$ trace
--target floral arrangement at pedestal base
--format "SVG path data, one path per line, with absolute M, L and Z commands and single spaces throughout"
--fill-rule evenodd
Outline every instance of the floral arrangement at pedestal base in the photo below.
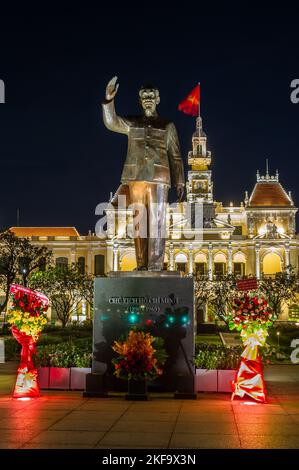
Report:
M 46 312 L 49 302 L 47 297 L 40 293 L 16 284 L 12 284 L 10 288 L 11 300 L 10 308 L 7 319 L 12 326 L 12 333 L 15 338 L 22 346 L 20 364 L 17 373 L 17 378 L 13 394 L 13 398 L 23 398 L 28 397 L 33 398 L 39 396 L 39 389 L 37 381 L 37 370 L 34 365 L 33 360 L 33 356 L 36 351 L 36 345 L 43 327 L 47 323 Z
M 272 326 L 272 311 L 266 299 L 253 293 L 244 292 L 234 299 L 232 306 L 232 311 L 229 317 L 229 329 L 234 330 L 241 331 L 241 337 L 245 348 L 241 356 L 241 361 L 233 385 L 233 389 L 232 400 L 236 395 L 242 398 L 246 395 L 259 402 L 266 403 L 266 389 L 263 376 L 261 359 L 259 351 L 259 347 L 264 347 L 268 333 L 268 328 Z
M 119 378 L 128 381 L 128 393 L 125 399 L 134 400 L 148 400 L 147 387 L 147 381 L 155 379 L 162 374 L 162 368 L 167 356 L 165 351 L 161 346 L 161 338 L 155 338 L 149 333 L 142 331 L 130 330 L 126 337 L 121 338 L 119 341 L 115 341 L 112 349 L 119 355 L 112 360 L 115 368 L 114 374 Z M 155 342 L 159 345 L 159 349 L 154 349 Z

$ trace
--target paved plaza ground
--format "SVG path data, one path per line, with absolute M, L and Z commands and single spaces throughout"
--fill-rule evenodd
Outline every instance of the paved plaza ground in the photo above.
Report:
M 230 402 L 230 394 L 198 394 L 197 401 L 175 400 L 170 397 L 155 396 L 148 402 L 126 402 L 123 397 L 104 399 L 85 399 L 80 392 L 45 391 L 40 398 L 28 401 L 12 400 L 9 394 L 15 378 L 13 369 L 8 364 L 0 365 L 0 449 L 101 448 L 202 448 L 214 449 L 286 448 L 299 449 L 299 366 L 269 366 L 266 372 L 266 377 L 269 394 L 269 403 L 265 405 L 241 401 Z

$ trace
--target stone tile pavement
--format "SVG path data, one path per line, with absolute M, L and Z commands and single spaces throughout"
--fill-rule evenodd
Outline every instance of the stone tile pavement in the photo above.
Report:
M 169 397 L 155 396 L 148 402 L 126 402 L 122 396 L 106 399 L 83 399 L 80 392 L 43 392 L 42 397 L 28 401 L 12 400 L 4 386 L 0 395 L 0 449 L 80 448 L 201 448 L 216 449 L 231 448 L 235 449 L 266 448 L 292 448 L 299 449 L 299 367 L 293 366 L 289 374 L 285 368 L 282 375 L 273 368 L 268 375 L 269 403 L 265 405 L 244 401 L 230 402 L 230 394 L 199 394 L 197 401 L 175 400 Z M 283 381 L 278 380 L 281 375 Z

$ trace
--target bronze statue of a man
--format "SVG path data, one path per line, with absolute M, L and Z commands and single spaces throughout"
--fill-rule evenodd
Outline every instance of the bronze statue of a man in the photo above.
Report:
M 172 183 L 177 189 L 178 201 L 182 200 L 184 192 L 184 170 L 177 133 L 174 124 L 162 118 L 157 114 L 156 107 L 160 101 L 158 89 L 150 85 L 143 86 L 139 92 L 140 103 L 143 109 L 144 113 L 138 116 L 120 117 L 115 113 L 114 99 L 118 89 L 117 77 L 113 77 L 106 87 L 106 98 L 103 104 L 103 118 L 105 126 L 112 131 L 128 135 L 128 151 L 121 178 L 121 182 L 129 187 L 130 202 L 133 206 L 134 216 L 134 235 L 137 265 L 137 270 L 162 271 L 164 261 L 166 222 L 166 209 L 168 198 L 168 192 Z M 145 207 L 147 216 L 140 218 L 140 207 Z

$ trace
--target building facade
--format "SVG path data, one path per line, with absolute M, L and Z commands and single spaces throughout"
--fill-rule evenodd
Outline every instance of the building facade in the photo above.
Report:
M 180 270 L 186 275 L 205 274 L 212 280 L 217 275 L 233 273 L 243 276 L 252 275 L 260 279 L 262 275 L 274 275 L 290 264 L 298 271 L 299 240 L 296 234 L 296 223 L 295 218 L 297 210 L 292 199 L 291 193 L 286 191 L 280 182 L 278 171 L 270 176 L 267 165 L 265 176 L 257 172 L 255 185 L 250 195 L 246 190 L 244 200 L 238 207 L 231 203 L 228 207 L 214 200 L 212 172 L 210 168 L 212 157 L 207 145 L 207 137 L 202 127 L 202 120 L 199 116 L 196 121 L 196 129 L 192 137 L 192 148 L 188 155 L 188 164 L 189 168 L 186 187 L 186 202 L 167 206 L 167 237 L 164 267 L 169 271 Z M 135 269 L 136 264 L 132 226 L 132 211 L 125 207 L 117 209 L 110 203 L 106 209 L 107 225 L 105 237 L 100 238 L 94 234 L 80 235 L 74 227 L 12 227 L 11 230 L 21 237 L 28 236 L 34 244 L 45 245 L 53 251 L 55 262 L 59 264 L 77 262 L 90 273 L 96 276 L 102 276 L 111 271 L 129 271 Z M 283 310 L 282 319 L 292 318 L 287 308 Z M 203 317 L 204 321 L 211 320 L 206 312 Z M 83 307 L 81 314 L 83 318 L 86 313 Z

